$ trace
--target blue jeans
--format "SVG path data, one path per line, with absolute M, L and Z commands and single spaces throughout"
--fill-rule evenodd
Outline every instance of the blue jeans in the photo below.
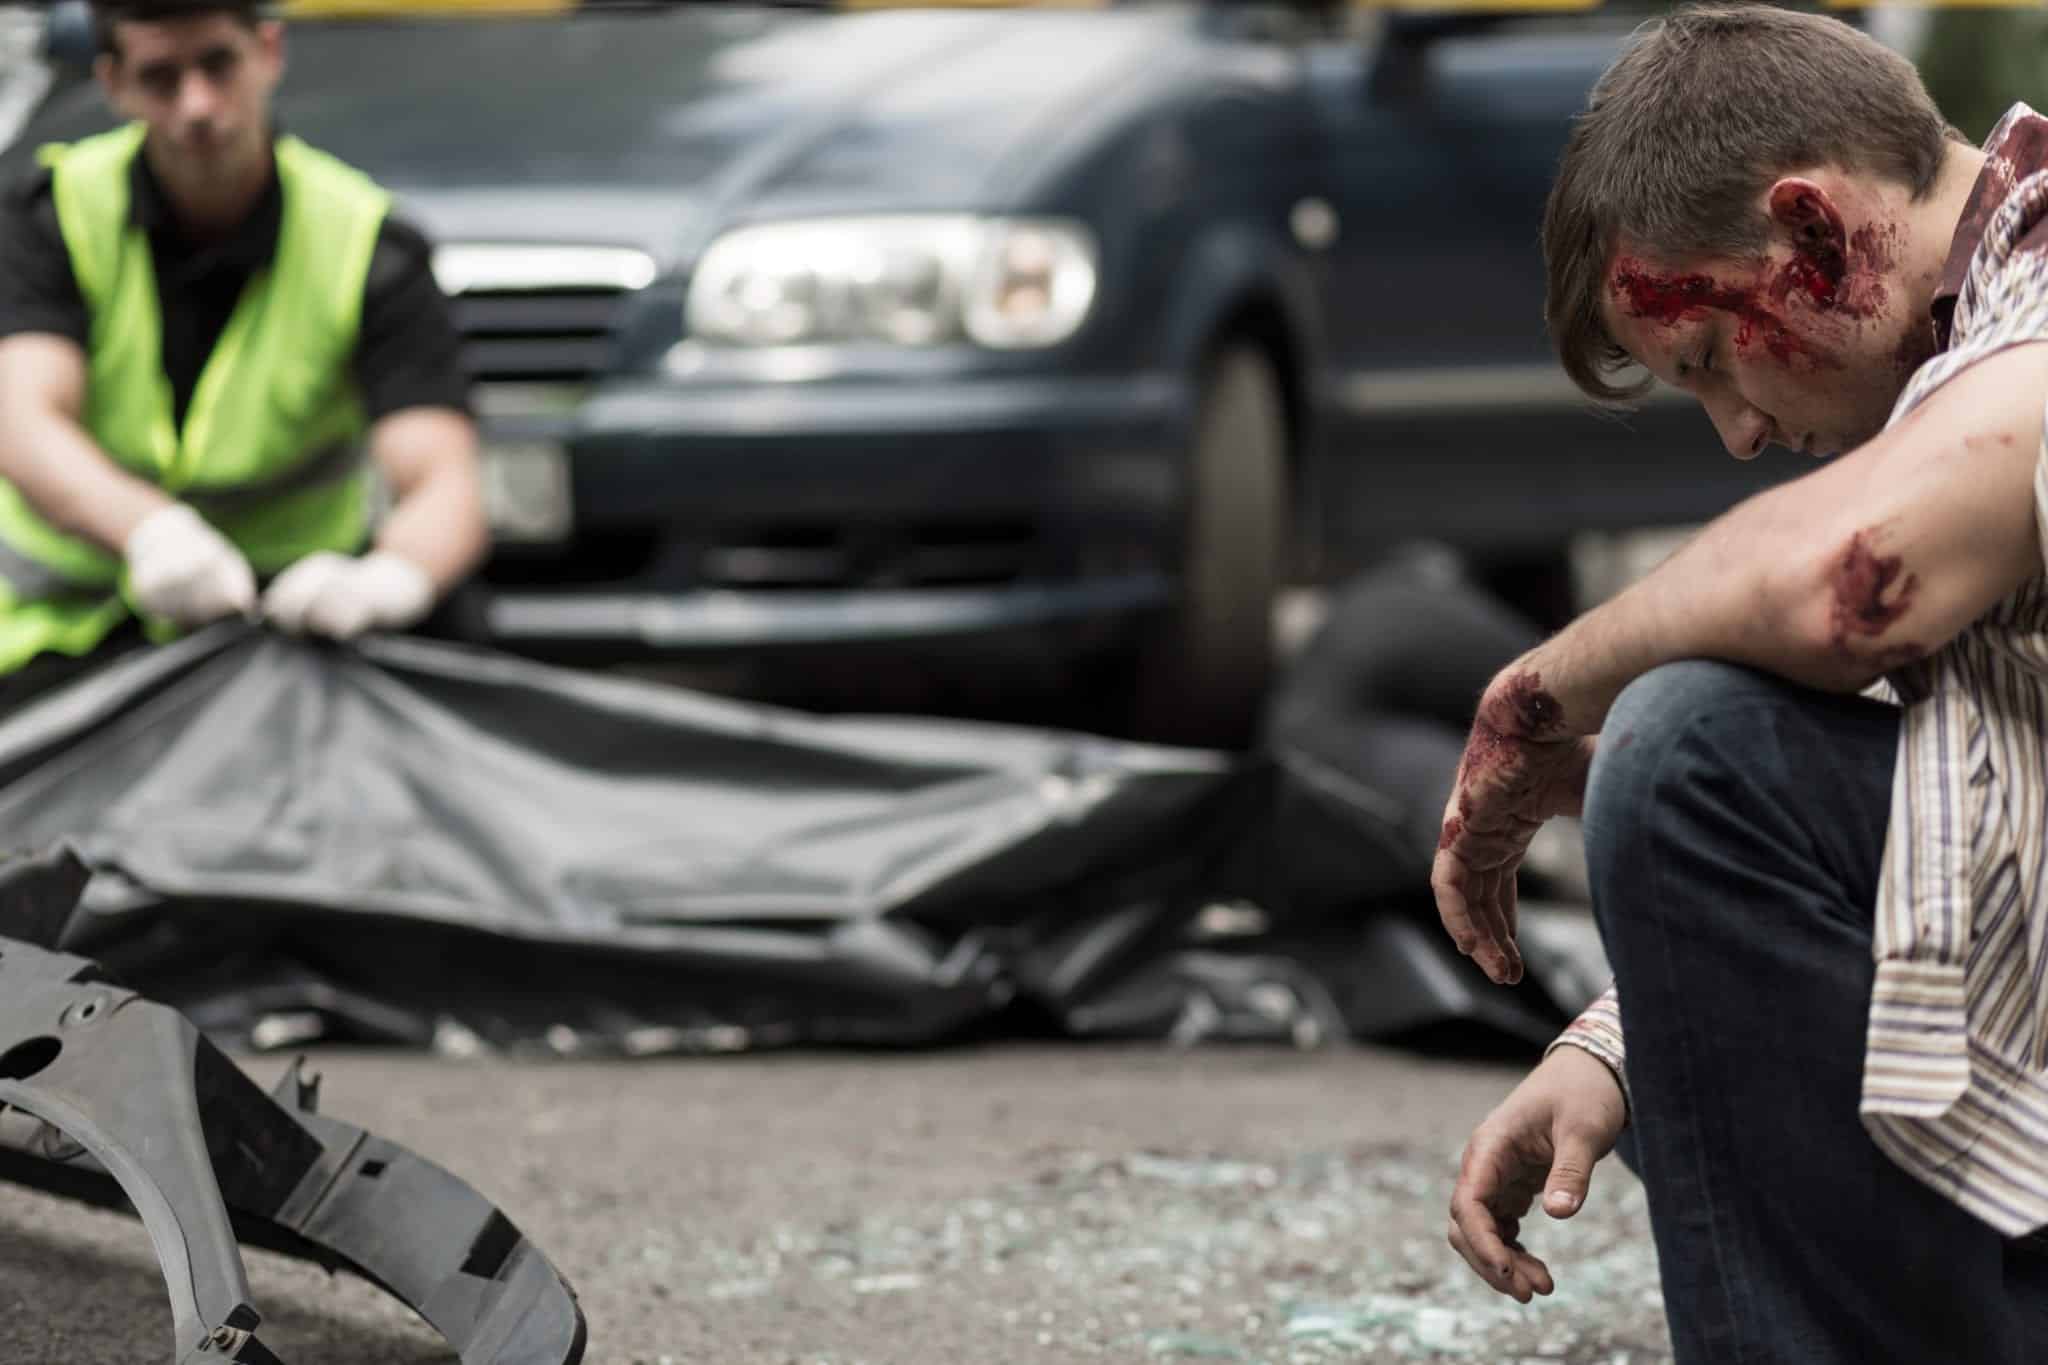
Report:
M 1899 712 L 1859 697 L 1824 694 L 1726 664 L 1691 662 L 1658 669 L 1626 689 L 1608 718 L 1588 793 L 1585 828 L 1598 923 L 1619 987 L 1633 1109 L 1624 1154 L 1646 1187 L 1669 1324 L 1679 1364 L 1934 1365 L 2048 1361 L 2048 1245 L 2038 1236 L 2011 1242 L 1898 1168 L 1871 1143 L 1857 1116 L 1871 987 L 1874 894 L 1889 812 Z

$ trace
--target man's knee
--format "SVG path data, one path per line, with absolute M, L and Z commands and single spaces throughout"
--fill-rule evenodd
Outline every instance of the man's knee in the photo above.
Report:
M 1624 689 L 1611 708 L 1601 731 L 1587 801 L 1610 800 L 1647 782 L 1698 718 L 1730 703 L 1764 695 L 1778 685 L 1772 680 L 1740 666 L 1705 660 L 1691 660 L 1661 666 L 1641 676 Z
M 1740 666 L 1695 659 L 1662 666 L 1636 679 L 1617 698 L 1602 729 L 1590 777 L 1584 811 L 1588 854 L 1597 875 L 1602 858 L 1635 842 L 1644 824 L 1671 795 L 1671 783 L 1666 779 L 1674 753 L 1697 733 L 1702 719 L 1733 706 L 1763 699 L 1783 684 Z M 1714 756 L 1695 745 L 1684 767 L 1696 779 L 1700 763 L 1713 763 Z M 1739 756 L 1731 754 L 1726 761 L 1739 762 Z
M 1739 666 L 1700 661 L 1662 667 L 1638 679 L 1618 697 L 1602 730 L 1584 806 L 1585 849 L 1597 916 L 1627 911 L 1630 922 L 1647 922 L 1662 910 L 1644 903 L 1647 885 L 1660 871 L 1680 866 L 1726 887 L 1754 873 L 1782 892 L 1789 878 L 1805 887 L 1807 902 L 1840 915 L 1868 914 L 1889 817 L 1898 733 L 1898 709 L 1852 694 L 1827 694 Z M 1714 902 L 1731 911 L 1745 898 L 1731 891 Z

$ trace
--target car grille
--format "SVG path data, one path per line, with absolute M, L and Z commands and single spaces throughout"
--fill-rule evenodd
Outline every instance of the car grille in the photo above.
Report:
M 463 362 L 471 378 L 482 383 L 579 381 L 603 369 L 621 295 L 586 291 L 544 293 L 474 294 L 455 301 L 455 318 L 463 343 Z
M 1010 584 L 1034 577 L 1041 571 L 1042 540 L 1030 522 L 948 519 L 892 524 L 788 524 L 728 528 L 716 533 L 638 527 L 582 533 L 540 555 L 496 563 L 490 577 L 504 587 L 607 587 L 624 590 L 670 591 L 708 588 L 752 592 L 966 587 Z
M 704 546 L 698 561 L 706 585 L 753 590 L 841 588 L 943 587 L 1009 583 L 1029 575 L 1037 539 L 1028 522 L 945 520 L 886 526 L 840 525 L 786 525 L 729 531 Z
M 586 381 L 605 367 L 620 309 L 628 294 L 649 282 L 657 271 L 652 258 L 637 250 L 604 247 L 451 244 L 436 250 L 434 271 L 451 299 L 467 370 L 474 382 L 530 384 Z

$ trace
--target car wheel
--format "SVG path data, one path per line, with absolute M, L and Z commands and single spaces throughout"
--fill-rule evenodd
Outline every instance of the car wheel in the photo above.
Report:
M 1147 626 L 1139 643 L 1132 690 L 1132 733 L 1156 742 L 1236 748 L 1251 740 L 1272 668 L 1272 616 L 1285 540 L 1287 422 L 1278 376 L 1269 358 L 1257 348 L 1236 344 L 1219 351 L 1206 368 L 1186 476 L 1178 597 L 1174 606 Z

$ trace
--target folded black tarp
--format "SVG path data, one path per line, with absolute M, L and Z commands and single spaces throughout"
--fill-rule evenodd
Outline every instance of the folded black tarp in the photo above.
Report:
M 122 658 L 0 721 L 0 842 L 18 851 L 70 844 L 96 874 L 64 940 L 230 1043 L 263 1047 L 332 1039 L 636 1054 L 806 1044 L 918 1044 L 981 1034 L 1280 1037 L 1366 1031 L 1472 989 L 1477 973 L 1423 986 L 1430 935 L 1411 902 L 1425 887 L 1382 831 L 1338 856 L 1337 890 L 1290 879 L 1286 811 L 1305 800 L 1279 764 L 955 719 L 822 718 L 420 640 L 388 637 L 340 648 L 236 624 Z M 1534 1039 L 1571 1007 L 1534 987 L 1474 1006 Z M 1358 909 L 1392 885 L 1410 889 L 1408 907 L 1374 916 Z

